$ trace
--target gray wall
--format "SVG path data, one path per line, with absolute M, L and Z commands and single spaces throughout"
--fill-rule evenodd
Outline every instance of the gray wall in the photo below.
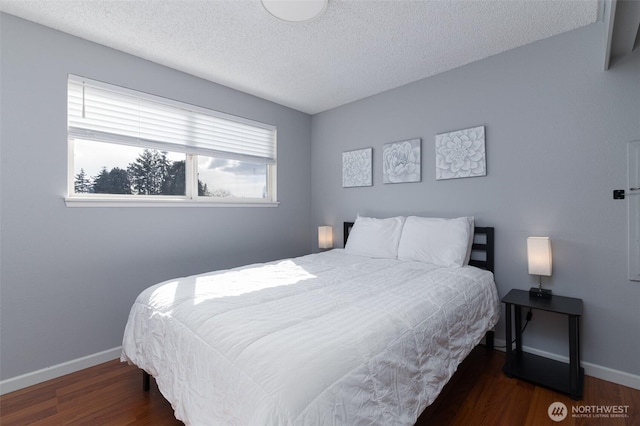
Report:
M 477 223 L 496 227 L 496 280 L 501 297 L 513 288 L 528 289 L 537 279 L 527 274 L 526 237 L 533 235 L 551 236 L 554 253 L 553 277 L 545 281 L 555 294 L 584 298 L 584 314 L 582 322 L 582 357 L 587 362 L 636 375 L 640 374 L 640 283 L 627 280 L 627 202 L 612 200 L 612 189 L 626 187 L 626 143 L 640 139 L 640 52 L 636 51 L 603 72 L 604 24 L 599 23 L 475 63 L 312 117 L 312 225 L 333 224 L 341 242 L 341 221 L 354 219 L 357 213 L 379 217 L 414 214 L 437 216 L 475 215 Z M 487 177 L 440 181 L 435 181 L 434 138 L 436 134 L 485 124 L 486 128 Z M 422 183 L 382 185 L 381 151 L 384 143 L 418 137 L 422 138 Z M 523 338 L 525 345 L 562 356 L 568 356 L 566 318 L 537 311 Z M 374 147 L 373 188 L 341 188 L 341 152 L 366 147 Z M 497 327 L 497 338 L 505 339 L 503 320 Z
M 640 374 L 640 283 L 627 281 L 627 202 L 613 201 L 610 190 L 626 186 L 626 142 L 640 139 L 640 53 L 636 52 L 602 72 L 604 24 L 597 24 L 512 51 L 312 117 L 53 30 L 0 13 L 0 380 L 116 347 L 119 343 L 132 300 L 142 289 L 161 280 L 202 271 L 301 254 L 316 246 L 315 226 L 333 223 L 339 241 L 342 222 L 361 214 L 376 216 L 415 214 L 436 216 L 475 215 L 479 224 L 496 226 L 497 247 L 496 278 L 501 296 L 513 287 L 525 289 L 536 283 L 526 270 L 526 236 L 537 234 L 553 237 L 554 275 L 547 282 L 553 293 L 584 298 L 582 355 L 585 361 L 636 375 Z M 66 208 L 63 199 L 66 189 L 66 81 L 69 72 L 277 125 L 279 137 L 278 208 Z M 487 177 L 435 182 L 433 135 L 478 125 L 486 125 L 488 173 Z M 382 185 L 380 156 L 383 143 L 417 137 L 423 139 L 423 178 L 420 184 Z M 561 318 L 537 312 L 524 337 L 528 346 L 566 356 L 566 324 Z M 344 150 L 374 146 L 374 187 L 341 189 L 341 154 Z M 498 338 L 504 337 L 502 322 L 497 329 Z
M 0 254 L 0 319 L 0 379 L 6 379 L 119 346 L 130 307 L 137 294 L 151 284 L 178 276 L 307 253 L 314 238 L 310 221 L 310 116 L 41 26 L 6 15 L 0 14 L 1 161 Z M 66 116 L 66 85 L 68 72 L 272 124 L 278 126 L 278 197 L 281 203 L 278 208 L 69 208 L 65 206 L 67 155 Z

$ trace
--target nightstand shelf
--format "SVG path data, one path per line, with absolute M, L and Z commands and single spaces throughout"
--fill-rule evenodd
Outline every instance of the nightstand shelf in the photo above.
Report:
M 519 356 L 513 357 L 512 376 L 556 390 L 559 392 L 570 395 L 575 399 L 580 399 L 582 395 L 584 373 L 582 367 L 578 379 L 579 395 L 573 396 L 570 387 L 571 380 L 570 377 L 569 365 L 563 362 L 524 352 Z
M 528 291 L 518 290 L 512 290 L 501 300 L 506 306 L 506 338 L 507 342 L 506 355 L 506 362 L 503 370 L 507 376 L 523 379 L 569 395 L 574 399 L 581 399 L 583 393 L 584 369 L 580 367 L 579 340 L 579 323 L 582 312 L 583 304 L 581 299 L 558 296 L 554 295 L 550 300 L 530 298 Z M 522 351 L 522 308 L 543 310 L 568 316 L 570 364 L 527 353 Z M 512 329 L 515 325 L 516 350 L 513 350 L 512 341 Z M 515 312 L 514 324 L 512 324 L 512 307 Z

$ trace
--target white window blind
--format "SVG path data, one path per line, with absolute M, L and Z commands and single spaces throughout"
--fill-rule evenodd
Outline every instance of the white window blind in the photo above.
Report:
M 68 137 L 175 151 L 257 163 L 272 164 L 276 163 L 276 128 L 273 126 L 124 88 L 76 76 L 70 75 L 68 83 Z

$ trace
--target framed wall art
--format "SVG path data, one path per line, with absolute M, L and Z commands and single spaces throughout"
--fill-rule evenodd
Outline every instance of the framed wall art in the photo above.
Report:
M 412 139 L 403 141 L 388 143 L 383 145 L 383 184 L 393 183 L 421 182 L 421 139 Z
M 372 186 L 372 148 L 365 148 L 342 153 L 342 187 L 359 187 Z
M 471 177 L 486 176 L 485 135 L 485 126 L 479 126 L 477 127 L 446 133 L 435 135 L 436 166 L 436 180 L 453 179 Z

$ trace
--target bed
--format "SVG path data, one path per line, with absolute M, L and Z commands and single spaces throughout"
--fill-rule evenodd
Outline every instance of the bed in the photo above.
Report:
M 121 360 L 142 368 L 147 388 L 149 375 L 153 376 L 163 396 L 172 404 L 176 418 L 190 425 L 411 425 L 436 397 L 466 356 L 487 335 L 487 345 L 492 345 L 492 330 L 499 318 L 499 302 L 493 276 L 493 228 L 477 228 L 466 218 L 456 229 L 467 227 L 469 236 L 459 235 L 458 242 L 469 239 L 464 254 L 458 246 L 457 255 L 463 265 L 445 266 L 429 262 L 441 252 L 424 247 L 424 230 L 441 237 L 449 232 L 439 223 L 414 227 L 409 238 L 409 224 L 426 218 L 395 218 L 379 219 L 358 217 L 354 223 L 344 223 L 345 247 L 299 257 L 169 280 L 144 290 L 134 302 L 125 330 Z M 483 242 L 478 242 L 477 234 L 483 234 Z M 482 252 L 479 258 L 470 252 Z

